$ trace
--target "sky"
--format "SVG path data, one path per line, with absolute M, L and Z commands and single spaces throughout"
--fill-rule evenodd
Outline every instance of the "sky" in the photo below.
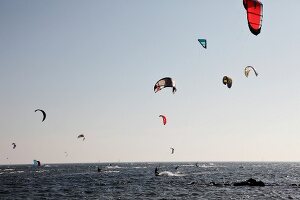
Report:
M 137 0 L 99 0 L 95 1 L 63 0 L 46 1 L 32 0 L 0 0 L 0 164 L 15 164 L 32 163 L 33 158 L 45 163 L 127 162 L 219 161 L 299 161 L 300 149 L 300 84 L 299 80 L 300 68 L 299 52 L 300 46 L 300 29 L 298 25 L 300 1 L 262 0 L 265 8 L 261 33 L 257 36 L 253 35 L 248 28 L 246 13 L 241 0 L 220 1 L 216 0 L 167 0 L 163 1 Z M 169 87 L 155 94 L 153 88 L 156 81 L 164 77 L 171 77 L 176 81 L 177 91 L 174 95 Z M 253 73 L 246 79 L 243 70 L 248 65 L 255 67 L 259 75 L 255 77 Z M 234 79 L 231 90 L 222 84 L 222 78 L 226 75 Z M 202 48 L 198 41 L 199 37 L 207 39 L 207 49 Z M 42 108 L 47 114 L 46 120 L 42 122 L 42 114 L 33 110 Z M 168 124 L 163 126 L 160 114 L 167 115 Z M 85 141 L 76 138 L 80 134 L 85 134 Z M 18 146 L 12 150 L 13 141 Z M 170 147 L 176 151 L 171 155 Z

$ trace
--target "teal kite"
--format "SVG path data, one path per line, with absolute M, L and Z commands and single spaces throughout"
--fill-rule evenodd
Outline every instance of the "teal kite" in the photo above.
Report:
M 199 43 L 206 49 L 207 47 L 207 43 L 206 39 L 198 39 Z

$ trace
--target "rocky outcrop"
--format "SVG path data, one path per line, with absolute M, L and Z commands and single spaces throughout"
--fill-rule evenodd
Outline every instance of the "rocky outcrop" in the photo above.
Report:
M 233 186 L 265 186 L 265 183 L 261 181 L 257 181 L 254 179 L 251 178 L 245 181 L 239 182 L 237 182 L 233 183 Z

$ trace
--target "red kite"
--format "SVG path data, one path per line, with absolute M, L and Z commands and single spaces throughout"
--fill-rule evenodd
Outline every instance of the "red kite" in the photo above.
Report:
M 247 15 L 248 25 L 250 30 L 254 35 L 258 35 L 260 33 L 262 24 L 263 12 L 263 4 L 258 0 L 243 0 L 243 4 L 245 8 L 247 11 Z

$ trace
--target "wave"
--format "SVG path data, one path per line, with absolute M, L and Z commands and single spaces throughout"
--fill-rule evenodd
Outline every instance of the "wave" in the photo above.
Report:
M 120 171 L 113 170 L 110 170 L 106 171 L 102 171 L 105 173 L 119 173 Z
M 9 172 L 9 174 L 22 173 L 24 173 L 24 171 L 13 171 Z
M 177 166 L 184 167 L 199 167 L 206 168 L 215 167 L 219 167 L 221 166 L 216 166 L 214 163 L 202 164 L 201 165 L 198 163 L 194 164 L 185 164 L 179 165 Z
M 117 166 L 106 166 L 106 168 L 111 169 L 116 169 L 125 168 L 127 167 L 120 167 L 116 165 Z
M 14 171 L 16 169 L 12 169 L 9 168 L 5 169 L 2 171 Z
M 148 167 L 133 167 L 131 168 L 138 169 L 146 169 Z
M 43 173 L 49 171 L 47 170 L 38 170 L 34 172 L 38 173 Z
M 202 164 L 204 165 L 198 165 L 198 167 L 203 168 L 215 168 L 217 166 L 212 165 L 208 165 Z
M 159 173 L 158 176 L 185 176 L 185 175 L 179 172 L 174 173 L 169 171 L 163 171 Z
M 194 167 L 196 165 L 192 164 L 182 164 L 184 165 L 180 165 L 178 166 L 185 167 Z

